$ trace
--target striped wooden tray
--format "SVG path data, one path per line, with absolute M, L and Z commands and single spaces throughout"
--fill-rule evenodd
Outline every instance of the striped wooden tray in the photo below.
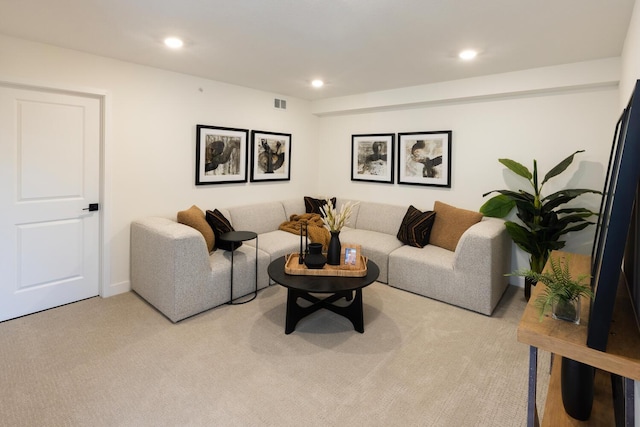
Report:
M 328 276 L 351 277 L 363 277 L 367 275 L 367 258 L 361 255 L 355 266 L 342 264 L 339 266 L 326 264 L 322 269 L 309 269 L 303 264 L 299 264 L 299 253 L 294 253 L 287 255 L 285 266 L 285 273 L 292 275 Z

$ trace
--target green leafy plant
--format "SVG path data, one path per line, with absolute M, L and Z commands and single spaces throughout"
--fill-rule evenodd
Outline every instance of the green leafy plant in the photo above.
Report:
M 566 242 L 560 239 L 566 233 L 581 230 L 594 223 L 585 219 L 597 213 L 585 208 L 575 207 L 559 207 L 586 193 L 602 194 L 600 191 L 585 189 L 564 189 L 543 197 L 542 190 L 545 183 L 564 172 L 573 161 L 575 155 L 585 150 L 579 150 L 570 155 L 549 171 L 540 183 L 538 177 L 537 161 L 533 159 L 533 171 L 513 160 L 503 158 L 498 161 L 515 173 L 529 182 L 533 192 L 504 190 L 493 190 L 483 194 L 483 198 L 492 193 L 500 193 L 483 204 L 480 211 L 484 216 L 504 218 L 515 208 L 521 224 L 511 221 L 504 222 L 508 233 L 518 247 L 530 254 L 530 269 L 536 273 L 541 273 L 552 250 L 562 249 Z M 525 298 L 529 299 L 532 285 L 536 283 L 525 278 Z
M 564 262 L 559 258 L 550 258 L 550 268 L 546 271 L 540 273 L 530 270 L 519 270 L 509 275 L 527 277 L 536 282 L 542 282 L 547 286 L 544 290 L 535 300 L 536 305 L 540 310 L 540 320 L 542 320 L 546 312 L 555 304 L 569 303 L 571 301 L 582 296 L 593 298 L 593 293 L 589 285 L 581 282 L 591 277 L 587 275 L 578 276 L 574 281 L 569 271 L 569 257 L 565 258 Z M 567 317 L 572 317 L 570 313 Z

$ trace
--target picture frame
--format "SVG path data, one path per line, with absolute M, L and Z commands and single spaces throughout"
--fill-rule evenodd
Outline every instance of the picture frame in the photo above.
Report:
M 247 182 L 247 164 L 248 130 L 241 129 L 197 124 L 196 129 L 196 164 L 195 185 L 202 185 L 233 183 Z
M 288 133 L 269 132 L 265 131 L 253 130 L 251 133 L 251 150 L 252 154 L 251 167 L 251 182 L 264 181 L 290 181 L 291 157 L 291 144 L 292 136 Z
M 392 184 L 394 180 L 394 163 L 393 159 L 394 151 L 395 134 L 391 133 L 385 133 L 381 134 L 356 134 L 352 135 L 351 159 L 351 181 L 364 181 L 386 183 Z
M 349 244 L 342 244 L 341 249 L 341 254 L 340 263 L 341 267 L 349 269 L 357 269 L 359 266 L 359 262 L 361 254 L 361 245 Z
M 398 184 L 433 186 L 451 188 L 451 164 L 452 130 L 445 131 L 433 131 L 398 133 Z

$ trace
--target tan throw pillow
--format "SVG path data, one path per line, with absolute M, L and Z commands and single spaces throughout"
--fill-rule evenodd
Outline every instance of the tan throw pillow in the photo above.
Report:
M 177 220 L 179 223 L 187 225 L 199 231 L 203 235 L 209 252 L 213 250 L 215 239 L 214 233 L 207 221 L 203 211 L 194 204 L 192 207 L 186 210 L 178 212 L 177 216 Z
M 458 242 L 464 232 L 473 225 L 481 221 L 483 217 L 481 213 L 454 207 L 438 201 L 434 203 L 434 211 L 436 214 L 430 237 L 429 243 L 454 252 Z

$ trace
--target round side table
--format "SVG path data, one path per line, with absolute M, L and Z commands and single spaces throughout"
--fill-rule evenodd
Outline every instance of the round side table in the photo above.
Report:
M 224 233 L 219 236 L 220 240 L 231 243 L 231 263 L 230 292 L 230 301 L 227 303 L 232 305 L 243 304 L 252 301 L 257 297 L 258 283 L 258 237 L 257 233 L 249 231 L 232 231 L 230 232 Z M 251 298 L 240 302 L 235 302 L 233 299 L 233 287 L 234 281 L 233 277 L 234 263 L 234 251 L 241 245 L 237 244 L 251 239 L 256 239 L 255 262 L 255 290 Z

